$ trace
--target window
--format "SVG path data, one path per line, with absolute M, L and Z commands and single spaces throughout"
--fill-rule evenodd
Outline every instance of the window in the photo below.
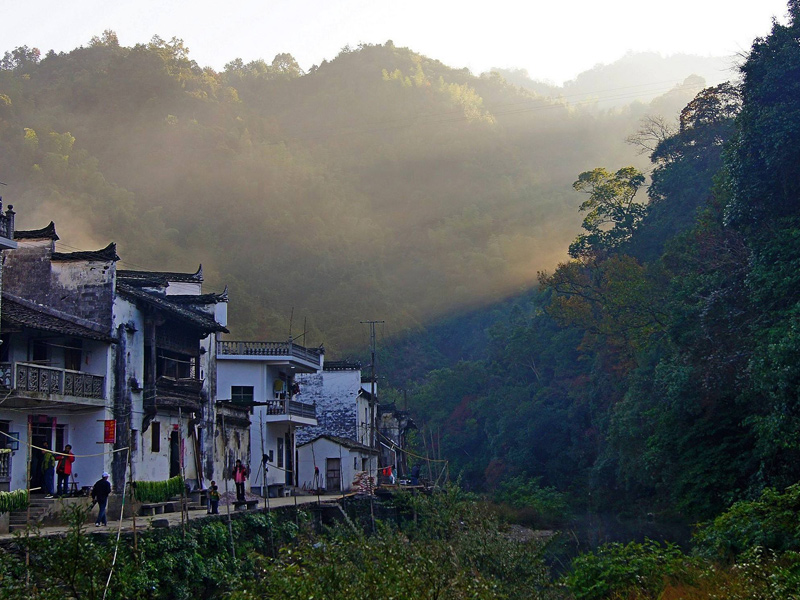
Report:
M 82 340 L 74 338 L 66 339 L 64 351 L 64 361 L 65 369 L 77 371 L 81 370 L 82 348 Z
M 281 437 L 277 437 L 277 468 L 283 468 L 284 464 L 284 439 Z
M 151 452 L 160 452 L 160 423 L 155 421 L 151 423 Z
M 34 340 L 32 346 L 32 362 L 40 364 L 48 363 L 48 349 L 47 345 L 44 341 L 40 340 Z
M 254 400 L 254 386 L 231 386 L 231 399 L 234 404 L 252 404 Z
M 353 459 L 354 462 L 353 467 L 354 470 L 358 470 L 358 459 L 359 458 L 355 457 Z

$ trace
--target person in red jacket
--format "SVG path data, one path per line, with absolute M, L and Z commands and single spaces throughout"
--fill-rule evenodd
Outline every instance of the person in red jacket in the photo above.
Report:
M 233 469 L 233 478 L 235 483 L 237 499 L 238 502 L 245 502 L 246 499 L 245 494 L 245 483 L 248 473 L 247 467 L 243 465 L 240 459 L 237 459 L 236 464 Z
M 68 444 L 64 447 L 63 453 L 57 454 L 57 460 L 56 471 L 58 480 L 57 485 L 56 492 L 58 496 L 67 495 L 69 488 L 69 479 L 72 473 L 72 465 L 75 460 L 75 456 L 71 452 L 72 446 Z

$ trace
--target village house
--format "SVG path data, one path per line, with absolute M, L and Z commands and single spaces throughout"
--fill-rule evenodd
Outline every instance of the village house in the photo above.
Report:
M 378 451 L 374 449 L 350 439 L 326 434 L 322 434 L 298 446 L 298 462 L 302 489 L 311 492 L 323 490 L 328 493 L 348 492 L 355 488 L 358 475 L 364 475 L 374 477 L 378 467 Z
M 0 385 L 4 400 L 0 407 L 0 431 L 12 432 L 19 441 L 8 461 L 7 489 L 41 488 L 43 476 L 40 466 L 44 444 L 59 451 L 68 443 L 77 457 L 71 483 L 74 489 L 91 485 L 103 471 L 109 471 L 113 488 L 120 492 L 126 479 L 145 481 L 163 480 L 181 473 L 193 487 L 203 487 L 206 480 L 222 472 L 228 449 L 217 440 L 215 401 L 217 335 L 226 332 L 227 295 L 202 294 L 202 268 L 192 274 L 118 270 L 115 244 L 96 251 L 57 252 L 58 235 L 52 222 L 44 229 L 14 232 L 18 247 L 5 256 L 0 367 Z M 245 411 L 239 411 L 240 419 L 230 419 L 246 446 L 249 427 Z M 30 480 L 26 481 L 29 442 L 32 446 Z
M 311 490 L 324 489 L 328 491 L 349 491 L 352 487 L 354 473 L 362 471 L 375 478 L 378 470 L 377 405 L 373 400 L 373 394 L 362 387 L 361 364 L 357 362 L 343 361 L 328 361 L 317 373 L 299 376 L 300 396 L 305 402 L 313 402 L 317 407 L 317 426 L 304 428 L 298 435 L 298 471 L 301 487 Z
M 324 350 L 302 347 L 291 340 L 284 342 L 252 341 L 226 341 L 217 341 L 217 387 L 219 399 L 217 403 L 222 431 L 228 429 L 231 417 L 226 411 L 245 409 L 250 412 L 250 449 L 237 456 L 230 455 L 228 462 L 239 457 L 251 469 L 247 486 L 254 493 L 275 497 L 283 494 L 298 486 L 296 447 L 296 437 L 302 428 L 317 425 L 316 408 L 313 402 L 299 395 L 298 383 L 300 374 L 316 372 L 322 368 L 324 360 Z
M 11 425 L 11 419 L 3 419 L 0 414 L 0 492 L 11 490 L 11 464 L 14 450 L 18 449 L 18 442 L 13 440 L 17 438 L 10 437 Z M 2 208 L 2 198 L 0 198 L 0 290 L 2 290 L 2 264 L 4 251 L 14 249 L 18 246 L 14 239 L 14 228 L 15 214 L 10 204 L 4 215 Z M 0 312 L 1 314 L 2 303 L 0 297 Z
M 393 403 L 382 405 L 377 402 L 377 384 L 369 377 L 362 377 L 362 366 L 360 362 L 348 361 L 327 361 L 319 372 L 298 377 L 301 399 L 316 404 L 318 426 L 307 427 L 298 433 L 298 471 L 302 488 L 310 490 L 347 491 L 353 489 L 356 475 L 362 473 L 378 482 L 389 483 L 393 478 L 381 476 L 389 467 L 395 479 L 408 473 L 406 453 L 408 432 L 416 426 L 406 411 L 398 410 Z

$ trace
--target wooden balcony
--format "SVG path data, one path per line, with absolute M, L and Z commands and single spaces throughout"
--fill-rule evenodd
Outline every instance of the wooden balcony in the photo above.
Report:
M 15 363 L 0 363 L 0 385 L 7 390 L 12 390 L 19 396 L 31 395 L 38 398 L 42 395 L 56 395 L 101 400 L 105 399 L 105 377 L 82 372 L 27 363 L 17 362 Z
M 144 409 L 168 410 L 177 411 L 179 408 L 183 410 L 200 413 L 202 409 L 202 392 L 203 380 L 197 379 L 175 379 L 167 377 L 159 377 L 156 383 L 155 394 L 150 391 L 145 391 Z

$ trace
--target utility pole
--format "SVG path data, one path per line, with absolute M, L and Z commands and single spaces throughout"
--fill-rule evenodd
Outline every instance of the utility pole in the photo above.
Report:
M 371 369 L 370 382 L 371 380 L 370 401 L 372 405 L 370 440 L 370 447 L 377 448 L 376 422 L 377 402 L 375 387 L 376 342 L 376 338 L 375 325 L 386 323 L 382 320 L 369 320 L 359 322 L 362 324 L 368 324 L 370 327 Z

